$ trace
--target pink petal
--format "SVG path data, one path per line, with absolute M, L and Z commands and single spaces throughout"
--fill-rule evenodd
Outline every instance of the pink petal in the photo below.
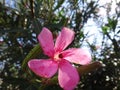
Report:
M 75 67 L 74 67 L 67 61 L 61 61 L 59 65 L 58 79 L 60 86 L 65 90 L 73 90 L 77 85 L 79 81 L 79 75 Z
M 63 50 L 73 41 L 74 37 L 74 32 L 68 28 L 64 27 L 59 35 L 56 40 L 55 46 L 55 50 L 61 52 Z
M 37 75 L 42 77 L 49 78 L 53 76 L 57 71 L 58 67 L 58 64 L 55 62 L 51 60 L 47 60 L 39 59 L 41 60 L 35 59 L 31 60 L 28 62 L 28 64 L 29 68 Z
M 45 54 L 49 56 L 53 56 L 54 52 L 54 45 L 52 33 L 49 31 L 50 30 L 44 27 L 39 35 L 38 34 L 38 39 L 43 50 Z
M 84 65 L 90 63 L 91 59 L 91 57 L 90 53 L 89 53 L 86 51 L 82 49 L 72 48 L 67 50 L 66 50 L 62 52 L 62 54 L 63 58 L 73 63 Z

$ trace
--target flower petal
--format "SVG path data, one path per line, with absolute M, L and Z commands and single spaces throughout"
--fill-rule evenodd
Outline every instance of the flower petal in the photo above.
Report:
M 79 75 L 75 67 L 74 67 L 67 61 L 61 61 L 59 65 L 58 79 L 60 86 L 65 90 L 73 90 L 77 85 L 79 81 Z
M 34 60 L 30 60 L 28 63 L 29 68 L 36 74 L 39 76 L 43 77 L 48 78 L 52 77 L 57 71 L 58 67 L 58 64 L 52 60 L 48 60 L 38 59 L 32 59 Z
M 91 55 L 86 51 L 82 49 L 78 48 L 80 49 L 75 48 L 71 48 L 71 49 L 66 50 L 62 52 L 62 54 L 63 58 L 73 63 L 84 65 L 90 63 L 91 59 Z
M 49 56 L 53 56 L 54 52 L 54 45 L 52 33 L 51 34 L 50 30 L 44 27 L 39 35 L 38 34 L 38 39 L 43 50 L 45 54 Z
M 64 27 L 59 35 L 56 40 L 55 46 L 55 50 L 61 52 L 63 50 L 73 41 L 74 37 L 74 32 L 68 28 Z

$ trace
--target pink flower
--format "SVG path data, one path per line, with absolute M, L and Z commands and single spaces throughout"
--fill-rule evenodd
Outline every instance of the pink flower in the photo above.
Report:
M 41 46 L 44 52 L 44 54 L 49 56 L 49 59 L 33 59 L 28 62 L 28 65 L 31 70 L 36 74 L 39 76 L 46 78 L 49 78 L 53 76 L 57 71 L 58 69 L 58 81 L 60 86 L 65 90 L 73 90 L 75 88 L 79 81 L 79 75 L 75 67 L 70 64 L 70 62 L 73 63 L 84 65 L 89 63 L 91 61 L 91 57 L 90 54 L 79 48 L 71 48 L 67 50 L 64 49 L 73 41 L 74 37 L 74 32 L 68 28 L 64 27 L 61 32 L 58 36 L 56 40 L 55 45 L 54 44 L 52 33 L 46 28 L 43 28 L 40 34 L 38 35 L 38 39 Z

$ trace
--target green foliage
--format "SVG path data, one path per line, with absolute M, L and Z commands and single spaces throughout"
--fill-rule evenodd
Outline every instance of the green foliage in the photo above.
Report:
M 105 34 L 110 31 L 110 27 L 107 26 L 103 26 L 102 29 L 103 33 Z
M 108 18 L 108 24 L 111 29 L 113 29 L 114 33 L 115 32 L 116 26 L 118 22 L 118 20 L 113 17 L 112 19 L 110 18 Z

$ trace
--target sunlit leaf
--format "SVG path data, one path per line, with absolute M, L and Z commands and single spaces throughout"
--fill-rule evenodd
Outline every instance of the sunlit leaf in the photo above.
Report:
M 107 26 L 103 26 L 102 29 L 103 33 L 105 34 L 111 29 Z

